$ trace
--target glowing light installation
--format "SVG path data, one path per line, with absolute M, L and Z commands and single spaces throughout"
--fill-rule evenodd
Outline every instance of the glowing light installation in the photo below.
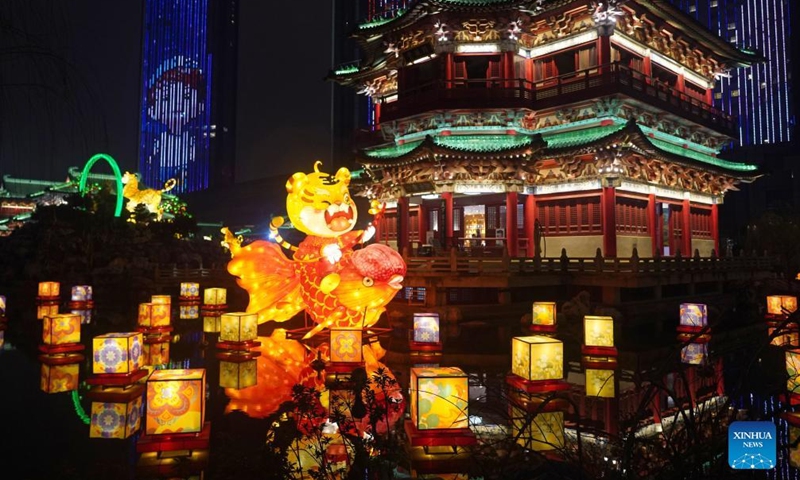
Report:
M 104 160 L 112 169 L 116 183 L 116 196 L 115 217 L 120 217 L 122 212 L 124 201 L 123 193 L 122 176 L 119 168 L 115 160 L 110 155 L 99 153 L 90 158 L 85 165 L 81 175 L 79 186 L 79 190 L 82 195 L 86 195 L 87 187 L 88 174 L 94 164 L 100 160 Z
M 204 422 L 205 408 L 205 369 L 189 369 L 187 370 L 157 370 L 147 379 L 147 404 L 145 429 L 147 435 L 156 435 L 174 433 L 190 433 L 202 431 Z

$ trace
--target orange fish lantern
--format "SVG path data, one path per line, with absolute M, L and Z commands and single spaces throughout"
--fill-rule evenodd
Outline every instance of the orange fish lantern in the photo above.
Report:
M 401 288 L 406 266 L 401 256 L 388 246 L 372 244 L 358 250 L 353 247 L 369 240 L 375 232 L 371 225 L 365 230 L 353 230 L 357 219 L 357 209 L 349 193 L 350 171 L 343 167 L 333 176 L 319 171 L 320 162 L 316 162 L 313 174 L 295 173 L 287 183 L 287 211 L 293 227 L 308 235 L 297 247 L 282 240 L 277 228 L 284 224 L 283 217 L 276 217 L 271 223 L 271 235 L 277 243 L 259 240 L 245 246 L 225 228 L 225 243 L 233 256 L 227 270 L 239 278 L 238 282 L 251 296 L 247 312 L 259 314 L 259 324 L 268 321 L 286 321 L 304 309 L 318 325 L 307 334 L 307 339 L 325 328 L 364 328 L 375 324 L 389 302 Z M 294 252 L 292 260 L 284 254 L 281 247 Z M 374 201 L 369 213 L 380 214 Z

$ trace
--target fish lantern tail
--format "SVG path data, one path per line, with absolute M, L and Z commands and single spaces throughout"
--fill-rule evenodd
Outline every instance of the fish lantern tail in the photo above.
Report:
M 293 264 L 283 253 L 278 245 L 270 242 L 259 240 L 237 250 L 227 267 L 229 272 L 238 278 L 237 283 L 249 293 L 248 313 L 258 313 L 258 322 L 276 321 L 280 322 L 288 320 L 305 308 L 301 295 L 301 285 Z

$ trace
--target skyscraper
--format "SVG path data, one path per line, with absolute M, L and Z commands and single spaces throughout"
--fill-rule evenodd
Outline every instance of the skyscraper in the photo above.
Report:
M 721 73 L 714 95 L 716 106 L 738 117 L 740 145 L 773 144 L 792 141 L 796 119 L 796 102 L 791 80 L 792 58 L 798 52 L 792 52 L 792 45 L 796 42 L 792 30 L 792 16 L 797 14 L 798 5 L 789 0 L 669 0 L 674 4 L 724 39 L 740 49 L 757 52 L 767 60 L 749 68 L 736 70 L 729 77 Z
M 187 192 L 205 189 L 211 185 L 231 183 L 233 179 L 236 69 L 237 29 L 236 23 L 238 0 L 146 0 L 144 19 L 139 170 L 143 183 L 158 189 L 173 177 L 177 182 L 175 192 Z

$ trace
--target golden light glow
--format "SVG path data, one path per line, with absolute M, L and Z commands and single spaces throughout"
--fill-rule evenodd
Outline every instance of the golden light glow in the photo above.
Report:
M 170 304 L 141 303 L 139 306 L 138 322 L 139 326 L 150 328 L 170 326 L 171 320 Z
M 257 361 L 255 359 L 242 362 L 238 362 L 220 361 L 220 387 L 238 390 L 251 387 L 257 384 Z
M 614 374 L 614 370 L 594 369 L 586 369 L 586 395 L 588 396 L 604 398 L 613 398 L 615 395 Z
M 772 338 L 771 345 L 781 347 L 787 347 L 789 346 L 800 347 L 800 334 L 795 331 L 785 331 L 782 333 L 773 337 L 776 329 L 771 327 L 768 330 L 768 336 Z
M 556 324 L 556 302 L 534 302 L 532 309 L 532 325 L 540 325 L 551 326 Z
M 206 288 L 203 293 L 204 293 L 204 304 L 209 305 L 225 305 L 227 302 L 227 290 L 224 288 Z
M 684 303 L 680 305 L 680 325 L 695 327 L 703 327 L 707 326 L 707 306 L 704 304 Z
M 46 315 L 43 320 L 42 340 L 45 345 L 59 345 L 76 343 L 80 343 L 81 323 L 81 318 L 79 314 L 65 313 L 66 314 Z
M 205 412 L 205 369 L 188 369 L 184 370 L 155 370 L 147 380 L 147 404 L 145 430 L 147 435 L 156 435 L 174 433 L 196 433 L 202 431 Z
M 234 342 L 242 342 L 255 340 L 257 336 L 258 319 L 257 314 L 251 314 L 243 312 L 224 313 L 221 318 L 221 323 L 220 340 Z
M 440 343 L 440 319 L 438 313 L 415 313 L 413 319 L 413 330 L 414 328 L 413 338 L 415 342 L 426 343 Z
M 564 444 L 564 425 L 563 412 L 543 412 L 536 414 L 526 412 L 512 404 L 511 409 L 511 419 L 512 435 L 520 446 L 535 451 L 545 451 L 563 448 Z
M 584 343 L 586 346 L 609 347 L 614 347 L 614 322 L 612 317 L 608 316 L 584 316 Z
M 54 365 L 41 364 L 40 387 L 43 392 L 48 393 L 58 393 L 77 390 L 79 382 L 79 363 L 74 364 Z
M 785 364 L 788 377 L 787 384 L 787 390 L 791 393 L 796 394 L 800 394 L 800 349 L 791 349 L 785 351 Z
M 421 430 L 434 430 L 468 428 L 468 377 L 461 369 L 454 367 L 433 367 L 429 368 L 411 368 L 411 416 L 415 426 Z
M 58 314 L 59 310 L 59 305 L 37 305 L 37 319 L 41 320 L 48 315 L 54 315 Z
M 531 381 L 563 379 L 563 345 L 561 341 L 545 336 L 528 336 L 526 337 L 513 337 L 512 342 L 512 373 Z
M 116 402 L 112 403 L 96 402 L 92 402 L 91 407 L 91 415 L 89 437 L 94 438 L 124 439 L 130 437 L 140 429 L 141 425 L 143 401 L 141 396 L 139 396 L 128 402 Z
M 331 335 L 330 348 L 330 358 L 332 362 L 362 362 L 362 331 L 359 329 L 332 329 L 330 335 Z
M 43 297 L 56 297 L 60 295 L 60 284 L 57 282 L 47 281 L 45 282 L 40 282 L 38 285 L 38 296 Z
M 98 374 L 108 373 L 125 374 L 134 372 L 143 367 L 143 357 L 142 353 L 143 337 L 142 333 L 136 332 L 112 333 L 93 337 L 93 373 Z
M 203 316 L 203 332 L 208 333 L 219 333 L 221 330 L 221 316 Z
M 170 359 L 170 342 L 159 342 L 157 343 L 145 343 L 143 346 L 143 364 L 149 366 L 156 366 L 168 364 Z
M 171 305 L 171 296 L 169 295 L 152 295 L 150 304 L 151 303 L 155 305 Z
M 784 315 L 784 309 L 790 313 L 797 311 L 797 296 L 781 295 L 773 295 L 771 296 L 767 296 L 767 313 L 773 315 Z

